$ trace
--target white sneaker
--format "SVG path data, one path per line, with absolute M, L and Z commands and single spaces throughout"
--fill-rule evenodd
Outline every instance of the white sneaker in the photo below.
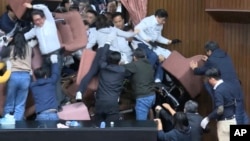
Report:
M 15 120 L 14 115 L 6 114 L 2 119 L 1 117 L 0 124 L 3 125 L 11 125 L 15 124 Z
M 156 78 L 155 81 L 155 83 L 161 83 L 161 80 L 158 78 Z
M 75 97 L 76 101 L 82 101 L 82 93 L 79 91 L 77 92 Z

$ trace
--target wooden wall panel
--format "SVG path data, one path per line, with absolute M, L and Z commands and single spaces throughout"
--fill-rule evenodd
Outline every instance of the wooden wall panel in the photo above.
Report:
M 206 0 L 206 8 L 222 9 L 234 9 L 249 10 L 250 8 L 250 4 L 249 0 Z
M 3 12 L 4 13 L 6 11 L 6 7 L 5 9 L 7 3 L 6 0 L 0 0 L 0 14 L 1 16 Z
M 225 23 L 224 26 L 224 36 L 226 40 L 225 41 L 225 45 L 228 52 L 231 56 L 233 60 L 239 77 L 242 83 L 243 88 L 245 95 L 245 103 L 248 113 L 250 113 L 250 103 L 249 105 L 250 99 L 250 95 L 249 97 L 250 90 L 249 85 L 250 87 L 250 79 L 249 81 L 250 75 L 250 61 L 249 63 L 250 55 L 250 40 L 249 42 L 250 34 L 250 24 L 229 24 Z
M 148 7 L 148 15 L 153 14 L 155 10 L 159 8 L 163 8 L 167 10 L 169 14 L 169 17 L 164 27 L 163 35 L 171 39 L 178 38 L 183 41 L 181 44 L 168 46 L 169 50 L 176 50 L 182 53 L 186 57 L 190 57 L 197 54 L 204 54 L 204 45 L 207 41 L 212 40 L 217 41 L 221 47 L 223 49 L 229 53 L 233 61 L 240 80 L 241 80 L 245 96 L 245 105 L 248 115 L 250 112 L 250 95 L 249 97 L 250 89 L 250 61 L 250 24 L 244 24 L 222 23 L 217 22 L 209 15 L 205 11 L 207 6 L 205 2 L 210 1 L 211 7 L 214 7 L 214 5 L 223 6 L 226 8 L 246 9 L 250 9 L 250 0 L 226 0 L 227 3 L 223 3 L 219 0 L 153 0 L 149 0 Z M 204 116 L 208 114 L 211 110 L 211 103 L 210 98 L 205 91 L 196 99 L 199 102 L 200 106 L 199 112 Z M 216 140 L 216 132 L 213 131 L 205 136 L 205 141 Z M 211 128 L 214 130 L 216 125 L 214 121 L 211 125 L 215 125 Z

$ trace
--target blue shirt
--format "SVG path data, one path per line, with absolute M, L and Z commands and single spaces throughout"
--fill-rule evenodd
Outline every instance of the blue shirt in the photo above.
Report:
M 58 64 L 56 63 L 51 66 L 52 68 L 52 72 L 51 77 L 47 78 L 42 78 L 35 81 L 31 83 L 30 87 L 32 92 L 35 103 L 36 113 L 37 113 L 50 109 L 57 109 L 58 107 L 58 103 L 56 97 L 56 84 L 57 80 L 59 77 Z

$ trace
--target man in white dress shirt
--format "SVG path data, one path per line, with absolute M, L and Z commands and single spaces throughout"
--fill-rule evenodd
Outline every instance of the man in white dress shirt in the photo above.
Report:
M 22 5 L 29 9 L 33 9 L 32 14 L 31 12 L 33 23 L 34 23 L 34 27 L 24 35 L 26 40 L 32 39 L 32 38 L 36 37 L 38 41 L 39 47 L 40 50 L 43 58 L 43 67 L 48 68 L 46 69 L 51 70 L 50 68 L 51 64 L 50 59 L 49 59 L 52 54 L 57 54 L 58 56 L 59 71 L 61 72 L 62 63 L 61 46 L 58 36 L 56 25 L 52 14 L 49 10 L 48 7 L 42 4 L 31 5 L 31 3 L 25 3 Z M 57 87 L 57 97 L 59 104 L 63 104 L 62 103 L 65 99 L 65 95 L 63 94 L 60 81 L 62 80 L 58 78 Z
M 133 53 L 131 48 L 129 46 L 128 40 L 126 38 L 118 36 L 117 39 L 117 48 L 119 48 L 119 52 L 121 53 L 122 57 L 121 61 L 123 61 L 120 63 L 127 64 L 125 63 L 130 63 L 132 60 L 132 53 Z M 125 30 L 124 29 L 125 25 L 126 27 L 124 17 L 121 12 L 115 12 L 112 16 L 113 26 L 114 24 L 115 29 Z M 132 30 L 131 32 L 133 32 Z
M 144 49 L 150 62 L 153 66 L 155 69 L 155 82 L 157 83 L 162 81 L 164 72 L 161 66 L 161 62 L 166 58 L 167 58 L 170 53 L 170 51 L 159 47 L 156 42 L 167 45 L 172 44 L 180 43 L 181 42 L 179 39 L 175 39 L 171 40 L 166 38 L 162 36 L 163 25 L 165 24 L 167 17 L 168 19 L 168 14 L 166 10 L 162 9 L 158 9 L 155 13 L 156 14 L 146 17 L 140 21 L 140 23 L 135 26 L 135 29 L 137 29 L 141 32 L 135 37 L 142 42 L 138 44 L 138 47 Z

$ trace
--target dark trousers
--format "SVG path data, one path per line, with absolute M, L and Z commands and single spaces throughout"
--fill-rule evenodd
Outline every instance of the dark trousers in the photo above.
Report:
M 54 54 L 58 55 L 58 69 L 60 73 L 58 74 L 61 74 L 62 66 L 63 61 L 62 63 L 62 61 L 63 57 L 62 59 L 62 54 L 60 50 L 59 50 L 57 51 L 56 51 L 52 53 L 45 55 L 42 56 L 43 60 L 43 65 L 42 67 L 46 68 L 47 72 L 47 74 L 49 74 L 50 76 L 51 72 L 51 64 L 50 57 L 53 53 Z M 66 95 L 63 93 L 61 85 L 61 75 L 60 75 L 57 81 L 56 86 L 56 94 L 59 105 L 65 104 L 64 103 L 66 100 Z
M 120 118 L 119 110 L 119 106 L 118 101 L 110 100 L 96 100 L 95 107 L 95 118 L 94 116 L 95 121 L 99 122 L 104 121 L 108 122 L 115 121 L 119 120 Z

